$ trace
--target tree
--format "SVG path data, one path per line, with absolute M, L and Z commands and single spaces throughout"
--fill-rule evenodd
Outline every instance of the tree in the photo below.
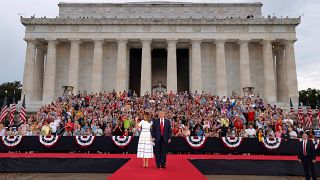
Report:
M 13 103 L 13 98 L 15 95 L 15 103 L 16 103 L 20 100 L 21 96 L 22 86 L 20 81 L 15 81 L 13 82 L 6 82 L 1 84 L 0 87 L 0 106 L 2 106 L 5 96 L 6 96 L 5 91 L 7 91 L 7 101 L 8 105 Z
M 311 106 L 311 108 L 315 109 L 318 105 L 320 102 L 319 103 L 320 94 L 320 90 L 308 88 L 307 90 L 303 90 L 299 91 L 299 101 L 305 106 Z

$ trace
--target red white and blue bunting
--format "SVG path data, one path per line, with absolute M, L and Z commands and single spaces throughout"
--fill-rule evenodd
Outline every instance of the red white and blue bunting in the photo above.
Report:
M 95 138 L 95 136 L 75 136 L 76 143 L 81 147 L 84 148 L 89 147 L 94 142 Z
M 1 139 L 4 145 L 9 148 L 13 148 L 19 145 L 22 140 L 23 136 L 2 136 L 2 138 Z
M 319 139 L 317 140 L 312 139 L 313 144 L 315 145 L 315 149 L 318 149 L 319 147 L 320 140 Z M 300 137 L 299 141 L 301 142 L 302 140 Z
M 270 138 L 264 137 L 262 141 L 262 143 L 264 146 L 266 148 L 270 150 L 274 150 L 278 148 L 280 146 L 281 142 L 281 138 Z
M 229 148 L 230 149 L 234 149 L 238 147 L 242 144 L 243 140 L 243 138 L 241 137 L 222 137 L 221 139 L 225 147 Z
M 112 136 L 112 140 L 115 145 L 121 148 L 125 148 L 126 147 L 130 144 L 132 140 L 132 136 Z
M 46 147 L 49 148 L 53 147 L 58 141 L 60 138 L 60 137 L 55 135 L 51 135 L 43 136 L 45 135 L 40 135 L 39 138 L 39 142 Z
M 191 148 L 196 149 L 200 149 L 204 146 L 206 141 L 206 137 L 204 136 L 188 136 L 186 137 L 185 138 L 185 139 L 187 143 Z

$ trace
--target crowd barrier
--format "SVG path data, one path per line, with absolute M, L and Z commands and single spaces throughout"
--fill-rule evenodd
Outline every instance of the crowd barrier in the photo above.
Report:
M 136 151 L 139 137 L 123 136 L 1 136 L 0 152 L 27 152 L 31 151 L 36 152 L 85 152 L 122 153 L 126 152 L 131 153 L 135 153 Z M 292 155 L 296 155 L 300 139 L 283 139 L 277 138 L 273 139 L 269 138 L 264 138 L 261 142 L 256 138 L 228 138 L 196 137 L 172 137 L 172 140 L 168 147 L 168 152 L 175 153 L 186 153 L 201 154 L 210 153 L 233 154 L 242 154 L 246 153 L 257 154 Z M 317 155 L 320 155 L 319 140 L 312 140 L 315 145 Z

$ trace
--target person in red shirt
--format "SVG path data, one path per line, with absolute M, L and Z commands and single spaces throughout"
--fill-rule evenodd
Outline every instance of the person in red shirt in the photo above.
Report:
M 72 132 L 74 127 L 74 125 L 70 118 L 69 117 L 68 121 L 65 126 L 65 130 L 69 132 Z
M 256 124 L 254 123 L 255 119 L 255 112 L 253 108 L 251 106 L 248 113 L 248 123 L 252 124 L 252 125 Z
M 282 131 L 282 127 L 283 123 L 282 124 L 282 119 L 279 117 L 277 120 L 276 124 L 275 125 L 275 130 L 276 134 L 277 132 L 281 132 Z
M 240 119 L 238 115 L 235 115 L 234 126 L 237 130 L 237 132 L 240 132 L 241 131 L 243 127 L 243 123 L 241 119 Z

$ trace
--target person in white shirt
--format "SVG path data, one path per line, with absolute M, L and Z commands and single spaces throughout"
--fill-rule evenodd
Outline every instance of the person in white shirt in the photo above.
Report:
M 6 132 L 6 129 L 5 129 L 3 124 L 0 124 L 0 136 L 5 136 Z
M 294 131 L 293 131 L 292 127 L 289 127 L 288 130 L 289 135 L 291 139 L 296 139 L 297 137 L 297 133 Z
M 293 120 L 289 118 L 291 117 L 288 115 L 286 115 L 286 117 L 283 121 L 284 124 L 289 123 L 291 123 L 288 125 L 292 126 L 293 124 Z
M 256 131 L 250 123 L 248 130 L 247 128 L 245 131 L 246 135 L 248 138 L 252 138 L 256 137 Z
M 53 120 L 49 125 L 51 129 L 51 133 L 54 134 L 56 133 L 57 129 L 57 128 L 56 124 Z
M 298 124 L 297 131 L 300 136 L 301 134 L 302 133 L 304 129 L 303 130 L 302 124 Z
M 100 125 L 98 125 L 96 131 L 94 132 L 95 136 L 102 136 L 103 134 L 103 132 L 101 128 L 100 129 Z

